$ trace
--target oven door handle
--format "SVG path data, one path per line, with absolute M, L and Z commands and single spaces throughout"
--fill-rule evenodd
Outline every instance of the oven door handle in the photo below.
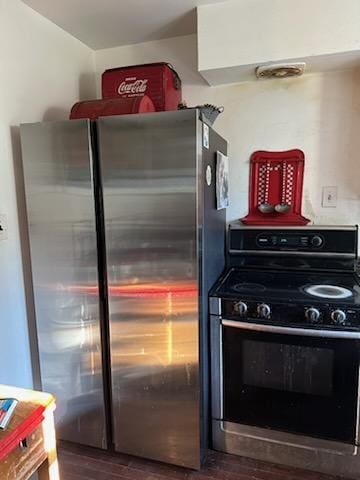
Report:
M 316 337 L 340 339 L 360 339 L 360 332 L 337 331 L 314 329 L 308 328 L 286 327 L 256 323 L 245 322 L 223 319 L 221 322 L 223 326 L 233 327 L 246 330 L 279 334 L 294 335 L 299 335 L 312 337 Z

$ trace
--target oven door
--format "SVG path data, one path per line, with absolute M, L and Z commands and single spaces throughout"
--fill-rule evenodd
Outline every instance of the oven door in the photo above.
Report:
M 352 444 L 356 444 L 357 428 L 359 350 L 359 340 L 350 338 L 331 338 L 319 335 L 332 335 L 336 332 L 321 332 L 309 329 L 296 329 L 222 319 L 218 317 L 217 326 L 212 325 L 212 340 L 220 346 L 212 350 L 213 356 L 213 367 L 218 378 L 219 396 L 213 395 L 213 413 L 219 420 L 266 428 Z M 216 359 L 216 349 L 219 354 Z

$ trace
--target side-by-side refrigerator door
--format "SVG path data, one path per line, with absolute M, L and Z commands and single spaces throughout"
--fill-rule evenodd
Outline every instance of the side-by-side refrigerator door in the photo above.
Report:
M 89 122 L 85 120 L 21 125 L 21 137 L 25 188 L 28 220 L 32 273 L 42 388 L 56 396 L 56 421 L 58 438 L 106 449 L 105 415 L 103 385 L 102 362 L 97 244 L 97 232 L 93 178 L 94 174 Z
M 196 135 L 196 111 L 183 111 L 104 118 L 99 120 L 99 144 L 103 186 L 107 265 L 109 292 L 111 363 L 112 371 L 113 435 L 116 450 L 127 453 L 194 468 L 200 467 L 199 344 L 199 324 L 196 209 L 197 152 Z

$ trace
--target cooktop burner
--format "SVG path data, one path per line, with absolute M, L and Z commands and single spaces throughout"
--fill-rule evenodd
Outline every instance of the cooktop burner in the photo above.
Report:
M 341 299 L 345 299 L 353 296 L 353 291 L 347 288 L 341 286 L 335 285 L 309 285 L 311 286 L 304 287 L 304 291 L 311 296 L 327 299 L 332 299 L 336 300 Z
M 266 288 L 265 286 L 260 284 L 254 283 L 242 282 L 244 283 L 239 283 L 234 285 L 232 288 L 234 290 L 241 293 L 249 291 L 253 291 L 260 292 L 265 290 Z

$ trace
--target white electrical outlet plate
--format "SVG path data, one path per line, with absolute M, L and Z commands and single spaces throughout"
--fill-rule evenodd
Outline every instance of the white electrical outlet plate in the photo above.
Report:
M 8 231 L 7 216 L 4 214 L 0 214 L 0 241 L 2 240 L 6 240 L 8 237 Z
M 330 186 L 328 187 L 323 187 L 322 190 L 322 207 L 326 208 L 330 207 L 335 208 L 337 205 L 337 196 L 338 198 L 337 186 Z

